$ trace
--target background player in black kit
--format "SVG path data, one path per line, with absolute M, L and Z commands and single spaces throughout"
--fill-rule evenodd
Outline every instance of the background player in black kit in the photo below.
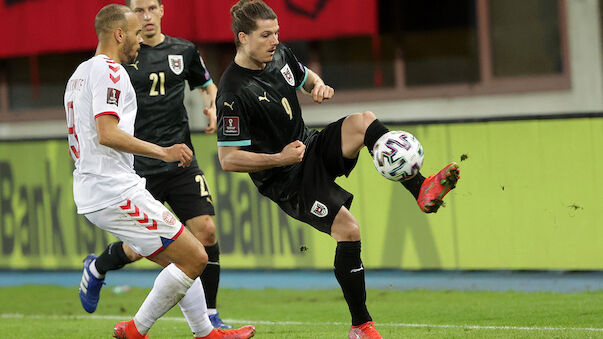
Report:
M 352 316 L 352 326 L 348 338 L 381 338 L 366 307 L 366 296 L 363 265 L 360 256 L 360 234 L 357 221 L 349 211 L 353 196 L 334 182 L 336 177 L 349 174 L 355 165 L 359 152 L 365 145 L 371 151 L 376 141 L 389 130 L 370 112 L 352 114 L 329 125 L 320 132 L 308 129 L 304 123 L 295 89 L 303 89 L 311 94 L 316 103 L 333 97 L 334 90 L 325 84 L 316 74 L 299 63 L 292 51 L 278 42 L 279 26 L 275 12 L 260 0 L 241 0 L 231 8 L 232 25 L 237 51 L 234 61 L 222 76 L 218 92 L 218 154 L 222 168 L 227 171 L 248 172 L 260 192 L 275 202 L 288 214 L 332 236 L 337 242 L 334 266 L 335 275 L 341 287 Z M 416 198 L 421 209 L 428 213 L 437 211 L 442 199 L 456 184 L 459 172 L 457 164 L 451 163 L 438 173 L 426 179 L 420 174 L 402 183 Z
M 178 143 L 184 143 L 193 150 L 187 116 L 183 102 L 186 79 L 191 90 L 198 89 L 202 92 L 206 107 L 204 113 L 209 118 L 209 125 L 205 132 L 212 133 L 216 130 L 216 116 L 215 99 L 217 90 L 194 44 L 186 40 L 168 36 L 161 33 L 161 18 L 163 14 L 163 6 L 160 0 L 129 0 L 125 3 L 137 14 L 143 28 L 142 35 L 144 40 L 137 58 L 133 64 L 125 65 L 137 94 L 138 110 L 135 125 L 135 137 L 163 146 Z M 215 237 L 214 208 L 204 175 L 194 158 L 189 168 L 178 167 L 178 162 L 170 163 L 146 157 L 136 156 L 134 164 L 136 172 L 147 180 L 147 188 L 156 199 L 163 203 L 167 202 L 181 221 L 185 223 L 204 246 L 209 258 L 208 264 L 201 277 L 206 297 L 208 311 L 211 322 L 217 328 L 233 328 L 221 320 L 216 308 L 216 300 L 220 274 L 219 257 L 219 246 Z M 103 254 L 96 259 L 91 255 L 85 260 L 96 267 L 101 279 L 107 271 L 118 269 L 139 258 L 133 250 L 120 241 L 109 245 Z M 98 291 L 89 291 L 85 294 L 80 291 L 82 303 L 88 312 L 94 312 L 98 301 Z

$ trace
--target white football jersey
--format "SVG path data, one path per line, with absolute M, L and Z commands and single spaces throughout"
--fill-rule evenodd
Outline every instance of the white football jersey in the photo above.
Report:
M 119 119 L 118 128 L 133 136 L 137 108 L 136 95 L 127 73 L 121 65 L 104 55 L 98 55 L 79 65 L 67 84 L 64 99 L 68 129 L 69 151 L 75 163 L 75 169 L 73 173 L 73 193 L 78 213 L 83 214 L 99 210 L 124 200 L 128 191 L 136 187 L 144 187 L 146 181 L 138 176 L 133 169 L 133 155 L 99 144 L 96 122 L 97 117 L 108 114 L 114 115 Z

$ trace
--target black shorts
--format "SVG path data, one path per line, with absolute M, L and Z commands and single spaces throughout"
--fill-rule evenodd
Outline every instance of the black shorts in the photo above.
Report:
M 344 118 L 330 124 L 315 136 L 306 146 L 304 158 L 296 173 L 290 173 L 299 179 L 286 188 L 282 196 L 286 199 L 273 199 L 287 214 L 296 219 L 309 224 L 318 230 L 325 233 L 330 234 L 333 221 L 342 206 L 349 209 L 354 196 L 335 183 L 335 178 L 344 175 L 348 176 L 355 166 L 357 159 L 347 159 L 343 157 L 341 143 L 341 128 Z
M 180 167 L 163 173 L 155 174 L 146 176 L 146 188 L 152 194 L 154 198 L 163 203 L 167 202 L 180 221 L 184 223 L 188 220 L 195 217 L 203 215 L 215 215 L 215 212 L 210 193 L 203 173 L 195 161 L 189 167 L 185 168 Z

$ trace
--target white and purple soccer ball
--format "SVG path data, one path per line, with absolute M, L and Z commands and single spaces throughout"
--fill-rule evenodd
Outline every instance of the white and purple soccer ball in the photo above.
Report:
M 424 155 L 423 149 L 418 139 L 410 133 L 403 131 L 390 131 L 379 138 L 373 148 L 373 160 L 375 167 L 380 174 L 386 178 L 393 181 L 405 181 L 415 176 L 419 171 L 423 165 Z

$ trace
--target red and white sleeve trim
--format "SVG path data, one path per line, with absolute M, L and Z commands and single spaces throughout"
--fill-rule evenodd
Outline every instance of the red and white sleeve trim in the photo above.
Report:
M 112 112 L 108 111 L 107 112 L 103 112 L 99 113 L 94 116 L 95 118 L 95 119 L 101 116 L 106 115 L 113 115 L 117 117 L 117 118 L 119 122 L 120 118 L 119 116 L 116 112 Z

